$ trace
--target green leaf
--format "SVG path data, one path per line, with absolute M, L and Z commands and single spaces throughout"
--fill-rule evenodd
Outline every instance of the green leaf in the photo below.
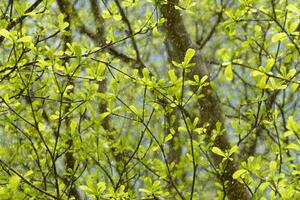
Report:
M 9 182 L 9 187 L 15 190 L 17 189 L 20 183 L 21 179 L 19 176 L 15 175 L 14 175 L 10 177 Z
M 144 79 L 145 83 L 148 83 L 150 79 L 149 76 L 149 72 L 148 68 L 143 68 L 142 72 L 143 76 L 143 81 Z
M 187 132 L 187 128 L 184 126 L 180 126 L 179 128 L 178 126 L 178 131 L 183 132 Z
M 241 170 L 236 170 L 238 171 L 234 172 L 233 176 L 232 174 L 233 179 L 237 179 L 247 172 L 247 170 L 243 169 L 239 169 Z
M 205 133 L 206 129 L 204 128 L 197 128 L 193 130 L 195 132 L 199 134 Z
M 277 168 L 277 162 L 275 161 L 271 161 L 269 164 L 270 171 L 275 171 Z
M 105 191 L 106 187 L 106 183 L 104 182 L 100 182 L 98 183 L 97 184 L 97 192 L 101 194 L 101 193 Z
M 275 59 L 274 58 L 270 58 L 269 60 L 268 58 L 265 68 L 266 72 L 270 71 L 274 65 L 275 63 Z
M 24 43 L 28 43 L 32 42 L 32 36 L 25 36 L 23 37 L 18 39 L 17 42 L 21 42 L 20 43 L 22 42 Z
M 260 185 L 259 190 L 263 191 L 271 184 L 268 182 L 264 182 Z
M 201 85 L 202 84 L 208 79 L 208 76 L 206 75 L 202 77 L 200 81 Z
M 182 64 L 175 62 L 177 61 L 172 61 L 172 64 L 176 67 L 182 67 Z
M 0 29 L 0 35 L 3 36 L 3 37 L 11 40 L 11 35 L 9 31 L 5 29 Z
M 299 15 L 300 15 L 300 11 L 295 5 L 291 4 L 289 4 L 286 8 L 287 10 L 297 13 Z
M 300 175 L 300 171 L 298 170 L 293 170 L 292 173 L 292 175 Z
M 173 135 L 171 134 L 169 134 L 165 137 L 164 142 L 165 143 L 169 141 L 173 138 Z
M 157 189 L 160 185 L 160 182 L 161 181 L 158 180 L 154 181 L 154 182 L 152 186 Z
M 298 31 L 300 30 L 296 30 L 299 25 L 300 21 L 300 20 L 296 20 L 298 21 L 292 22 L 289 26 L 289 31 L 292 32 Z
M 65 91 L 71 90 L 75 87 L 72 85 L 68 85 L 65 89 Z
M 188 65 L 193 57 L 194 57 L 195 53 L 195 50 L 191 48 L 189 48 L 186 52 L 184 59 L 184 65 Z
M 130 7 L 133 3 L 135 1 L 131 0 L 123 0 L 122 3 L 123 6 L 126 7 Z
M 99 61 L 97 73 L 98 77 L 100 75 L 102 75 L 106 68 L 106 65 L 104 63 L 100 63 Z
M 130 108 L 133 113 L 134 111 L 134 114 L 138 115 L 138 111 L 136 107 L 134 105 L 130 105 L 129 108 Z
M 168 74 L 171 82 L 174 83 L 176 82 L 177 78 L 175 72 L 175 70 L 168 70 Z
M 289 137 L 287 136 L 295 135 L 293 131 L 289 130 L 284 132 L 284 137 Z
M 211 151 L 216 154 L 223 157 L 226 157 L 225 153 L 220 149 L 217 147 L 213 147 Z
M 152 185 L 152 181 L 150 177 L 145 177 L 144 180 L 146 187 L 151 187 Z
M 298 83 L 292 83 L 291 86 L 292 92 L 294 92 L 298 89 L 299 85 Z
M 294 144 L 296 143 L 292 143 L 286 146 L 287 149 L 291 149 L 300 150 L 300 145 Z
M 271 40 L 274 44 L 276 42 L 285 40 L 287 37 L 286 33 L 277 33 L 279 34 L 275 34 L 272 38 Z
M 225 77 L 227 81 L 231 81 L 233 78 L 233 76 L 232 65 L 230 64 L 226 66 L 225 71 Z
M 117 14 L 118 15 L 113 15 L 113 18 L 117 21 L 118 21 L 122 20 L 122 16 Z
M 153 193 L 149 190 L 144 188 L 140 188 L 139 191 L 143 193 L 149 194 Z
M 82 54 L 82 50 L 80 46 L 76 44 L 71 45 L 73 46 L 74 51 L 75 55 L 79 58 L 81 58 Z
M 111 16 L 110 12 L 107 10 L 103 10 L 102 13 L 102 17 L 105 19 L 109 19 Z
M 33 170 L 30 170 L 26 172 L 24 176 L 25 178 L 26 176 L 26 178 L 31 176 L 34 172 Z
M 264 76 L 261 77 L 259 81 L 258 86 L 260 89 L 264 89 L 266 85 L 267 78 L 268 77 L 264 75 Z
M 193 128 L 196 128 L 197 124 L 198 126 L 199 118 L 197 117 L 195 117 L 193 123 Z
M 61 12 L 58 16 L 58 26 L 60 31 L 64 33 L 65 33 L 64 29 L 66 29 L 69 25 L 69 23 L 68 22 L 64 22 L 64 14 L 62 13 Z
M 50 120 L 55 120 L 59 118 L 59 115 L 53 114 L 55 115 L 51 115 L 50 118 L 49 116 Z
M 81 185 L 80 187 L 79 185 L 79 189 L 80 189 L 86 193 L 89 194 L 94 194 L 95 192 L 90 188 L 85 185 Z
M 296 69 L 293 69 L 289 70 L 288 75 L 287 73 L 287 78 L 291 78 L 297 73 Z
M 96 119 L 101 122 L 102 121 L 111 113 L 109 112 L 105 112 L 101 114 L 100 114 L 98 118 Z
M 257 70 L 254 70 L 250 72 L 250 76 L 253 77 L 261 76 L 265 74 Z
M 45 129 L 45 125 L 43 123 L 39 122 L 38 121 L 38 126 L 39 130 L 43 132 Z
M 239 149 L 237 145 L 235 145 L 230 149 L 228 155 L 229 153 L 229 156 L 238 151 Z
M 74 134 L 77 126 L 77 122 L 74 120 L 72 120 L 70 124 L 70 133 L 73 134 Z
M 64 20 L 64 14 L 62 13 L 61 12 L 58 16 L 58 20 L 59 26 L 63 24 Z

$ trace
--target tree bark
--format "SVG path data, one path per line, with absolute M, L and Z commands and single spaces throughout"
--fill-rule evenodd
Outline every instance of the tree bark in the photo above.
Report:
M 71 32 L 71 5 L 65 0 L 58 0 L 55 2 L 57 2 L 60 12 L 64 14 L 65 18 L 64 20 L 69 23 L 69 25 L 66 29 L 66 31 Z M 69 147 L 69 151 L 66 152 L 65 157 L 65 167 L 67 171 L 69 169 L 74 170 L 76 159 L 74 154 L 72 150 L 73 144 L 73 139 L 69 139 L 66 143 Z M 74 182 L 74 175 L 65 175 L 63 178 L 64 183 L 69 187 L 69 192 L 68 197 L 73 197 L 76 199 L 81 200 L 80 195 L 78 191 L 77 190 L 76 185 Z M 70 35 L 64 35 L 63 38 L 63 50 L 66 51 L 68 47 L 67 48 L 67 43 L 72 43 L 72 36 L 70 32 Z M 67 113 L 70 111 L 71 106 L 70 102 L 64 109 L 64 112 Z M 68 117 L 65 120 L 65 125 L 68 129 L 70 126 L 70 121 Z M 72 77 L 68 77 L 69 84 L 74 86 L 74 84 L 72 80 Z M 65 65 L 69 61 L 67 58 L 63 64 Z M 75 89 L 71 89 L 71 90 L 66 93 L 72 93 Z
M 178 0 L 168 0 L 166 4 L 161 5 L 160 7 L 163 17 L 168 21 L 163 25 L 167 36 L 166 41 L 170 49 L 171 55 L 169 55 L 174 61 L 181 62 L 184 58 L 186 52 L 189 47 L 197 50 L 192 62 L 197 64 L 193 67 L 192 72 L 187 75 L 187 78 L 192 79 L 195 74 L 196 74 L 202 77 L 209 74 L 208 69 L 202 64 L 201 59 L 200 52 L 197 51 L 198 47 L 192 41 L 186 29 L 182 18 L 179 11 L 173 6 L 178 4 Z M 224 123 L 224 119 L 219 100 L 215 92 L 210 86 L 203 88 L 204 98 L 199 100 L 199 107 L 201 124 L 209 123 L 206 134 L 208 141 L 216 124 L 218 122 Z M 237 170 L 237 164 L 235 160 L 227 162 L 225 169 L 218 177 L 222 183 L 226 183 L 224 191 L 229 200 L 234 200 L 241 199 L 246 200 L 250 198 L 247 188 L 237 181 L 232 178 L 233 173 Z M 225 134 L 217 137 L 213 144 L 224 151 L 231 148 Z M 222 157 L 212 154 L 215 166 L 221 164 Z

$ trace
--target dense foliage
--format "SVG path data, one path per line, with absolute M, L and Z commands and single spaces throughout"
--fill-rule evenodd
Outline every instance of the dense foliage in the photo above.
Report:
M 300 199 L 300 167 L 299 163 L 300 139 L 299 91 L 300 31 L 300 2 L 294 0 L 26 0 L 2 0 L 0 4 L 0 156 L 0 199 L 159 199 Z

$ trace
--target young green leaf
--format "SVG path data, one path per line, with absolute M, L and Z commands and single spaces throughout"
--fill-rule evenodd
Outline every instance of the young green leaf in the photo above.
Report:
M 138 115 L 138 111 L 136 107 L 134 105 L 130 105 L 129 107 L 132 112 L 137 115 Z
M 269 58 L 271 59 L 268 59 L 266 64 L 265 69 L 267 72 L 271 70 L 275 63 L 275 59 L 273 58 Z
M 106 68 L 106 65 L 102 63 L 99 62 L 97 70 L 97 75 L 99 75 L 97 76 L 102 75 Z
M 80 189 L 86 193 L 89 194 L 94 194 L 95 193 L 92 189 L 85 185 L 81 185 L 80 187 L 79 185 L 79 189 Z
M 64 21 L 64 14 L 60 13 L 58 16 L 58 26 L 60 31 L 64 34 L 68 33 L 64 30 L 69 26 L 69 23 Z
M 200 81 L 201 85 L 202 84 L 208 79 L 208 76 L 206 75 L 202 77 Z
M 31 176 L 34 172 L 33 170 L 31 170 L 27 171 L 24 175 L 24 177 L 26 177 L 27 178 Z
M 117 14 L 115 15 L 113 15 L 113 17 L 116 21 L 120 21 L 122 18 L 122 16 Z
M 177 79 L 175 72 L 175 70 L 169 70 L 168 73 L 170 80 L 172 83 L 175 83 Z
M 182 67 L 182 64 L 175 62 L 177 61 L 172 61 L 172 64 L 176 67 Z
M 264 182 L 260 185 L 259 189 L 260 191 L 264 191 L 270 184 L 269 182 Z
M 22 42 L 24 43 L 28 43 L 32 42 L 32 36 L 25 36 L 23 37 L 18 39 L 17 42 L 21 42 L 20 43 Z
M 292 83 L 291 86 L 292 91 L 294 92 L 298 89 L 299 85 L 298 83 Z
M 220 149 L 217 147 L 213 147 L 211 151 L 216 154 L 223 157 L 226 157 L 225 153 Z
M 238 146 L 236 145 L 234 145 L 229 151 L 228 155 L 229 153 L 229 157 L 230 156 L 239 150 Z
M 287 149 L 293 149 L 299 151 L 300 149 L 300 145 L 294 144 L 296 143 L 292 143 L 286 146 Z
M 148 68 L 143 68 L 142 72 L 143 76 L 143 81 L 144 79 L 145 83 L 149 83 L 148 82 L 150 79 L 149 75 L 149 71 Z
M 233 176 L 232 174 L 233 179 L 238 179 L 239 177 L 247 172 L 247 170 L 243 169 L 239 169 L 241 170 L 236 170 L 238 171 L 234 172 Z
M 0 29 L 0 35 L 3 36 L 3 37 L 11 40 L 11 35 L 9 31 L 5 29 Z
M 286 7 L 287 10 L 297 13 L 297 15 L 300 15 L 300 9 L 298 9 L 295 5 L 291 4 L 290 4 Z
M 277 162 L 273 160 L 273 162 L 272 160 L 269 164 L 270 171 L 275 171 L 277 168 Z
M 97 192 L 101 194 L 101 193 L 105 191 L 106 187 L 106 183 L 104 182 L 100 182 L 98 183 L 97 184 Z
M 231 81 L 233 78 L 233 76 L 232 65 L 230 64 L 226 66 L 225 71 L 225 77 L 227 81 Z
M 102 17 L 105 19 L 109 19 L 111 16 L 110 12 L 107 10 L 105 8 L 102 12 Z
M 102 121 L 111 113 L 109 112 L 103 112 L 105 113 L 101 113 L 97 119 L 97 120 L 101 122 Z
M 195 53 L 195 50 L 191 48 L 189 48 L 186 52 L 184 59 L 184 65 L 188 65 L 193 57 L 194 57 Z
M 11 188 L 16 190 L 18 187 L 20 183 L 21 179 L 19 176 L 15 175 L 14 175 L 10 177 L 9 181 L 9 185 Z
M 173 138 L 173 135 L 171 134 L 169 134 L 165 137 L 164 142 L 165 143 L 169 141 Z
M 285 40 L 287 37 L 286 33 L 277 33 L 279 34 L 275 34 L 272 38 L 271 40 L 274 44 L 276 42 Z

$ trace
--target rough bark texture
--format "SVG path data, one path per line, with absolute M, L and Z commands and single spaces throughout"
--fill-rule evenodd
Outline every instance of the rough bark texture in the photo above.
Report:
M 166 41 L 168 45 L 169 49 L 170 57 L 174 60 L 178 62 L 183 60 L 187 49 L 189 48 L 193 48 L 197 50 L 197 46 L 192 42 L 189 35 L 186 30 L 181 16 L 179 11 L 174 8 L 174 5 L 178 4 L 178 0 L 168 0 L 167 4 L 161 5 L 161 10 L 163 17 L 167 19 L 167 21 L 164 26 L 167 36 Z M 218 122 L 224 123 L 223 113 L 220 105 L 219 100 L 216 94 L 211 87 L 206 87 L 203 91 L 203 93 L 206 96 L 199 101 L 200 119 L 202 124 L 208 121 L 209 125 L 207 129 L 207 138 L 209 139 L 216 124 Z M 237 181 L 232 178 L 232 174 L 237 170 L 236 164 L 233 160 L 233 162 L 228 162 L 225 169 L 227 169 L 218 177 L 222 183 L 227 182 L 225 190 L 226 196 L 231 200 L 243 199 L 244 200 L 250 199 L 250 197 L 246 187 L 241 184 Z M 192 62 L 196 63 L 196 65 L 193 69 L 192 73 L 188 73 L 188 78 L 192 78 L 196 73 L 201 77 L 209 74 L 206 66 L 203 66 L 201 60 L 200 52 L 198 50 Z M 229 149 L 230 146 L 225 134 L 216 138 L 214 145 L 223 150 Z M 219 164 L 221 160 L 220 156 L 213 155 L 214 164 Z
M 71 30 L 70 25 L 71 27 L 71 7 L 67 1 L 63 0 L 57 0 L 57 2 L 60 12 L 64 14 L 65 18 L 64 20 L 69 23 L 69 25 L 66 29 L 66 31 L 70 32 Z M 80 198 L 81 200 L 80 195 L 76 188 L 76 186 L 74 183 L 74 175 L 65 175 L 63 178 L 64 183 L 69 187 L 69 197 L 74 197 L 74 198 L 79 200 Z M 65 155 L 65 159 L 66 169 L 70 169 L 75 170 L 74 168 L 76 159 L 74 155 L 72 149 L 73 145 L 73 141 L 74 140 L 70 139 L 65 143 L 70 147 L 69 151 L 67 151 Z M 64 43 L 63 50 L 66 51 L 68 47 L 67 48 L 67 43 L 71 43 L 72 41 L 72 36 L 71 34 L 69 35 L 64 35 L 63 38 Z M 65 106 L 64 113 L 68 113 L 71 107 L 71 104 L 68 104 L 66 108 Z M 69 118 L 65 118 L 65 123 L 66 127 L 70 127 L 70 122 Z M 69 84 L 74 86 L 72 79 L 72 77 L 68 77 L 69 81 Z M 73 93 L 73 89 L 69 91 L 67 92 L 69 93 Z M 66 59 L 64 65 L 69 61 L 67 60 Z

